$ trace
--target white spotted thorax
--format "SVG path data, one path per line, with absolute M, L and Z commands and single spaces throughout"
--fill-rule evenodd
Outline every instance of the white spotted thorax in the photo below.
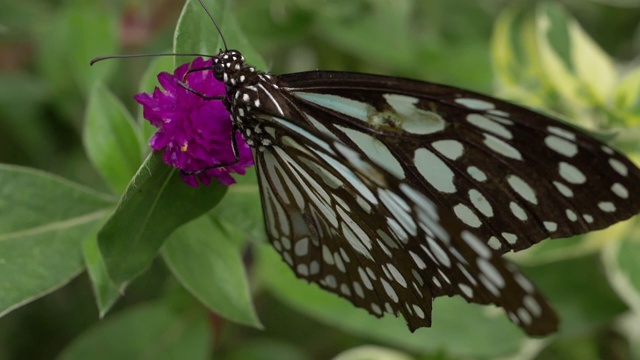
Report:
M 531 335 L 545 335 L 557 329 L 559 319 L 531 282 L 500 257 L 504 252 L 522 250 L 544 239 L 565 237 L 601 229 L 640 212 L 640 170 L 625 157 L 603 143 L 566 124 L 514 104 L 453 87 L 405 79 L 353 73 L 316 71 L 275 76 L 263 73 L 246 64 L 240 52 L 231 50 L 214 57 L 214 75 L 227 86 L 225 103 L 236 127 L 254 151 L 262 197 L 266 230 L 273 245 L 297 276 L 315 283 L 379 317 L 386 313 L 405 317 L 411 330 L 431 325 L 431 305 L 434 297 L 458 295 L 477 304 L 494 304 L 505 309 L 510 320 Z

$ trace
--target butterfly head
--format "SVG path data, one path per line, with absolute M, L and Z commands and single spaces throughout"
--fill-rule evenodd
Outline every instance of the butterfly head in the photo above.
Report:
M 228 86 L 234 87 L 240 83 L 244 83 L 247 78 L 246 74 L 255 72 L 254 68 L 246 64 L 244 56 L 238 50 L 227 50 L 222 52 L 216 57 L 214 58 L 213 69 L 215 78 L 219 81 L 223 82 Z

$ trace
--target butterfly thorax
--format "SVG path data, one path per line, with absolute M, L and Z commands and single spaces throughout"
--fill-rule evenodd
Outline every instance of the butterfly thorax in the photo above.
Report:
M 273 103 L 269 104 L 262 101 L 265 95 L 272 98 L 272 93 L 278 91 L 278 87 L 273 76 L 257 70 L 253 66 L 246 64 L 244 58 L 241 53 L 235 50 L 228 50 L 219 54 L 214 60 L 214 76 L 225 84 L 227 97 L 223 101 L 231 115 L 232 120 L 250 146 L 260 148 L 271 145 L 272 139 L 265 133 L 264 121 L 256 117 L 256 113 L 282 113 L 281 107 L 273 108 Z

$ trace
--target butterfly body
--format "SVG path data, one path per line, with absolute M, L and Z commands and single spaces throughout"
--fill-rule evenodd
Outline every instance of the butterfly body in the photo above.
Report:
M 524 108 L 480 94 L 452 87 L 406 79 L 354 73 L 315 71 L 277 76 L 263 73 L 246 64 L 240 52 L 231 50 L 214 57 L 213 74 L 227 86 L 225 104 L 236 127 L 254 150 L 265 216 L 265 225 L 270 241 L 297 276 L 315 283 L 379 317 L 386 313 L 404 316 L 412 330 L 431 325 L 431 303 L 435 297 L 460 295 L 470 302 L 502 306 L 511 320 L 531 335 L 544 335 L 557 329 L 558 321 L 554 312 L 529 281 L 499 256 L 507 251 L 524 249 L 546 238 L 565 237 L 603 228 L 637 214 L 640 209 L 640 194 L 635 190 L 640 182 L 640 170 L 616 151 L 570 126 Z

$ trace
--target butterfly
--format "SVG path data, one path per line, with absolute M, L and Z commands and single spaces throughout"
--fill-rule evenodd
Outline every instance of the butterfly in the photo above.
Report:
M 410 79 L 348 72 L 314 71 L 280 75 L 267 74 L 246 63 L 240 51 L 228 49 L 224 42 L 224 50 L 212 57 L 211 65 L 190 69 L 188 73 L 210 71 L 225 87 L 225 96 L 211 97 L 189 90 L 209 101 L 221 101 L 230 114 L 233 125 L 231 141 L 238 162 L 236 135 L 238 131 L 252 150 L 258 174 L 266 231 L 272 245 L 299 278 L 312 282 L 380 318 L 386 313 L 404 317 L 411 330 L 431 326 L 432 301 L 439 296 L 460 296 L 471 303 L 495 305 L 504 309 L 509 319 L 530 335 L 546 335 L 558 329 L 559 318 L 534 285 L 512 265 L 501 258 L 504 253 L 521 250 L 548 238 L 561 238 L 605 228 L 640 212 L 640 170 L 629 159 L 602 142 L 569 125 L 526 108 L 468 90 Z

